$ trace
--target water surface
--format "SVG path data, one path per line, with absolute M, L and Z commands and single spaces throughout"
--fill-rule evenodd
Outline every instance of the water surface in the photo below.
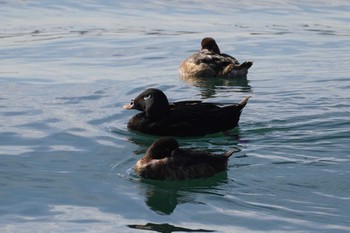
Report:
M 0 228 L 1 232 L 172 232 L 176 231 L 219 232 L 350 232 L 349 134 L 350 124 L 350 67 L 350 4 L 346 1 L 269 1 L 262 3 L 255 1 L 175 1 L 130 1 L 126 2 L 102 1 L 90 1 L 83 3 L 68 1 L 2 1 L 0 41 Z M 148 87 L 156 87 L 164 90 L 170 100 L 200 99 L 216 102 L 237 102 L 247 95 L 252 96 L 242 115 L 239 127 L 233 130 L 230 136 L 219 134 L 198 138 L 184 138 L 179 141 L 184 147 L 202 149 L 218 153 L 230 149 L 236 150 L 227 171 L 210 178 L 183 182 L 159 182 L 142 180 L 132 172 L 133 165 L 157 137 L 128 131 L 125 124 L 135 112 L 123 110 L 122 106 Z M 210 35 L 216 39 L 222 51 L 235 56 L 239 61 L 254 60 L 247 79 L 229 80 L 181 80 L 177 72 L 180 62 L 199 48 L 200 39 Z

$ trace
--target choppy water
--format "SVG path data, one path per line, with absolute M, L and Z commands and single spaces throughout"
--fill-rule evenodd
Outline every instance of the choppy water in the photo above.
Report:
M 346 1 L 256 1 L 128 1 L 116 3 L 112 1 L 88 1 L 81 3 L 70 1 L 5 1 L 0 2 L 0 188 L 0 232 L 147 232 L 136 229 L 163 232 L 183 231 L 252 232 L 350 232 L 350 153 L 350 3 Z M 233 131 L 233 137 L 219 134 L 198 138 L 181 139 L 180 143 L 185 146 L 219 152 L 233 148 L 237 152 L 230 161 L 228 171 L 208 179 L 184 182 L 142 182 L 132 171 L 132 166 L 156 138 L 128 131 L 125 124 L 134 113 L 120 108 L 148 86 L 163 89 L 171 100 L 200 99 L 222 102 L 238 102 L 243 96 L 253 96 L 242 114 L 239 128 Z M 246 80 L 217 81 L 181 80 L 176 73 L 180 62 L 199 48 L 199 41 L 207 35 L 216 39 L 222 51 L 231 54 L 241 61 L 255 60 Z

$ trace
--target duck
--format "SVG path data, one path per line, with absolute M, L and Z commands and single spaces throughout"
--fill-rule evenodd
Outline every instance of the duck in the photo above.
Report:
M 214 154 L 201 150 L 181 149 L 178 142 L 174 137 L 164 137 L 155 141 L 147 150 L 145 155 L 137 161 L 134 167 L 134 171 L 140 176 L 144 178 L 159 180 L 184 180 L 210 177 L 217 173 L 227 170 L 228 159 L 233 154 L 233 150 L 230 150 L 223 154 Z
M 246 61 L 242 63 L 239 63 L 238 60 L 231 56 L 220 51 L 219 47 L 214 39 L 210 37 L 204 37 L 201 42 L 201 48 L 199 52 L 195 53 L 186 59 L 180 64 L 179 71 L 181 78 L 195 77 L 210 78 L 210 77 L 229 78 L 235 78 L 246 77 L 248 73 L 248 69 L 253 65 L 253 61 Z
M 124 105 L 123 108 L 128 110 L 135 109 L 142 112 L 130 118 L 127 125 L 130 130 L 138 131 L 143 133 L 161 136 L 171 136 L 186 137 L 203 136 L 207 134 L 222 132 L 235 128 L 238 124 L 242 110 L 246 105 L 250 96 L 245 97 L 239 104 L 225 104 L 211 103 L 194 100 L 184 101 L 169 103 L 168 99 L 164 92 L 156 88 L 148 88 L 140 94 L 128 104 Z

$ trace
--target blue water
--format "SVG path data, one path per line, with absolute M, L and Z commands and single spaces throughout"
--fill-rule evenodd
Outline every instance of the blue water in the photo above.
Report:
M 176 231 L 219 232 L 350 232 L 350 44 L 350 3 L 344 0 L 328 1 L 230 1 L 109 1 L 5 1 L 0 2 L 0 201 L 0 232 L 172 232 Z M 148 87 L 156 87 L 164 90 L 170 100 L 200 99 L 217 102 L 237 102 L 247 95 L 252 96 L 242 115 L 239 127 L 233 130 L 230 136 L 218 134 L 197 138 L 179 139 L 184 147 L 220 152 L 230 149 L 235 150 L 227 171 L 208 179 L 180 182 L 141 181 L 132 171 L 133 165 L 157 137 L 127 131 L 126 123 L 135 112 L 123 110 L 122 106 Z M 253 60 L 254 64 L 245 80 L 181 80 L 177 72 L 180 62 L 199 48 L 200 40 L 206 36 L 214 37 L 223 52 L 233 55 L 240 61 Z

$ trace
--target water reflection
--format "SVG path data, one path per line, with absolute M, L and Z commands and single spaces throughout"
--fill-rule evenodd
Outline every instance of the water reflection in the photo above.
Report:
M 216 175 L 212 177 L 201 179 L 197 179 L 185 181 L 158 181 L 147 179 L 141 179 L 141 186 L 145 193 L 145 201 L 149 208 L 159 214 L 164 215 L 169 215 L 173 213 L 175 209 L 178 204 L 189 203 L 196 203 L 196 193 L 210 193 L 216 195 L 220 195 L 217 191 L 219 186 L 223 184 L 228 182 L 227 175 L 227 171 L 216 174 Z
M 167 190 L 156 186 L 147 186 L 145 190 L 145 201 L 147 205 L 148 205 L 150 209 L 160 214 L 163 214 L 168 215 L 172 214 L 178 204 L 183 202 L 182 201 L 183 195 L 177 190 L 171 189 Z
M 251 86 L 247 83 L 249 83 L 248 79 L 246 77 L 240 78 L 231 79 L 223 78 L 209 78 L 191 77 L 187 77 L 185 78 L 181 77 L 182 80 L 196 87 L 200 88 L 202 98 L 205 99 L 210 98 L 214 98 L 218 91 L 228 91 L 226 90 L 233 91 L 231 90 L 238 92 L 251 92 Z
M 136 224 L 134 225 L 129 225 L 127 226 L 133 229 L 146 230 L 160 232 L 164 233 L 179 232 L 179 231 L 184 232 L 214 232 L 214 230 L 196 229 L 192 229 L 181 227 L 174 226 L 166 223 L 164 224 L 163 224 L 148 223 L 144 225 L 140 225 Z

